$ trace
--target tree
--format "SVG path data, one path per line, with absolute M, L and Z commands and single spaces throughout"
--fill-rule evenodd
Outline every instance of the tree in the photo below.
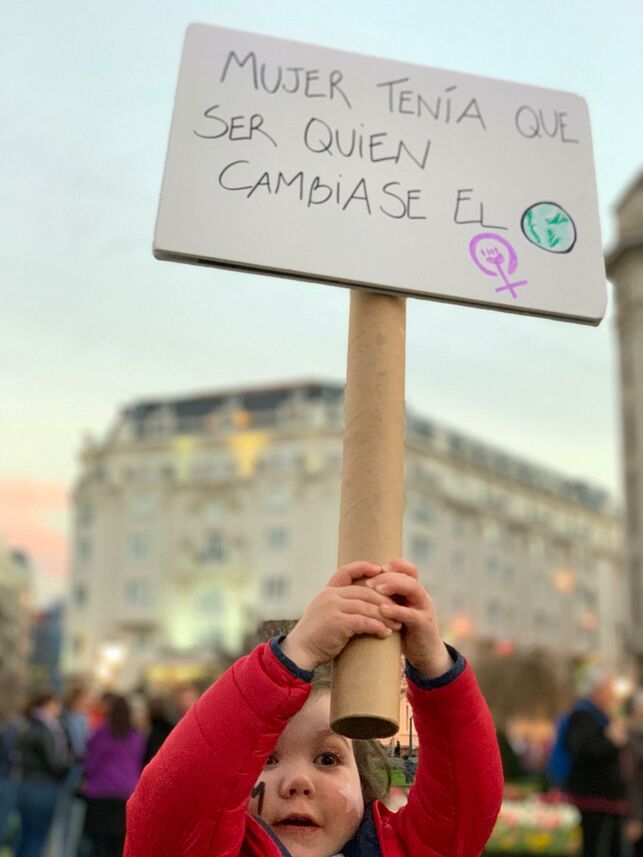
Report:
M 476 676 L 499 729 L 504 729 L 510 720 L 517 717 L 554 719 L 569 704 L 572 686 L 572 663 L 562 658 L 557 658 L 541 650 L 516 650 L 506 653 L 499 653 L 497 646 L 489 643 L 480 645 L 475 663 Z

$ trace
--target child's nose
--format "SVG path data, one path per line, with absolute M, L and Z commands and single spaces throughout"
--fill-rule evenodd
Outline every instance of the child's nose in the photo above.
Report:
M 280 796 L 285 798 L 300 795 L 311 797 L 315 791 L 312 779 L 303 772 L 294 772 L 291 774 L 287 774 L 282 778 L 280 786 Z

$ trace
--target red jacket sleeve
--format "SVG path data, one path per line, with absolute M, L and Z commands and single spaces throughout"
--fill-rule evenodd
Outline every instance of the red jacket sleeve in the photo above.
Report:
M 287 722 L 304 704 L 310 691 L 310 684 L 294 676 L 273 654 L 268 644 L 261 644 L 249 655 L 240 659 L 208 690 L 167 738 L 161 749 L 145 769 L 136 790 L 127 804 L 127 835 L 124 857 L 174 857 L 215 854 L 219 857 L 230 857 L 239 853 L 249 817 L 246 810 L 250 792 Z
M 408 803 L 395 814 L 378 804 L 382 840 L 391 842 L 390 853 L 401 853 L 421 857 L 478 857 L 491 833 L 501 806 L 503 780 L 502 767 L 492 718 L 468 664 L 458 677 L 444 686 L 423 690 L 409 681 L 408 694 L 421 747 L 415 785 L 410 789 Z

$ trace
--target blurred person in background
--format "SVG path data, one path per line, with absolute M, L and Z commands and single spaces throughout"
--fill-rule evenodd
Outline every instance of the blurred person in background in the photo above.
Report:
M 89 717 L 92 701 L 92 695 L 85 687 L 77 685 L 70 688 L 64 696 L 61 717 L 61 722 L 68 736 L 73 754 L 79 760 L 83 758 L 90 732 Z
M 147 765 L 160 749 L 165 740 L 173 729 L 174 724 L 169 711 L 170 706 L 166 697 L 154 697 L 149 702 L 149 731 L 147 738 L 144 754 L 143 765 Z
M 136 787 L 142 768 L 146 740 L 143 733 L 132 725 L 131 709 L 127 700 L 122 696 L 113 696 L 106 712 L 105 720 L 89 738 L 84 762 L 85 774 L 82 791 L 87 804 L 85 820 L 85 836 L 92 843 L 94 857 L 122 857 L 125 838 L 125 803 Z
M 632 857 L 643 857 L 643 687 L 639 687 L 631 701 L 629 709 L 629 721 L 628 725 L 629 741 L 628 763 L 626 767 L 628 794 L 630 805 L 628 819 L 626 823 L 626 837 L 632 845 Z
M 565 740 L 570 757 L 570 769 L 565 785 L 566 798 L 578 808 L 581 815 L 582 845 L 582 857 L 623 857 L 623 821 L 627 811 L 626 789 L 621 766 L 621 754 L 629 739 L 624 722 L 616 717 L 618 701 L 613 675 L 598 667 L 590 667 L 584 679 L 585 697 L 576 703 L 569 718 Z
M 12 776 L 15 758 L 16 743 L 21 721 L 17 711 L 13 711 L 5 719 L 0 728 L 0 847 L 7 841 L 12 823 L 13 814 L 16 807 L 16 800 L 17 794 L 16 785 Z
M 17 857 L 43 857 L 55 810 L 63 789 L 65 780 L 72 763 L 72 756 L 68 739 L 59 719 L 61 704 L 51 692 L 44 691 L 34 695 L 26 706 L 24 724 L 17 737 L 16 749 L 17 805 L 20 822 L 20 832 L 15 853 Z
M 144 757 L 144 765 L 147 765 L 160 749 L 166 739 L 174 727 L 188 712 L 200 697 L 200 692 L 195 685 L 189 683 L 180 685 L 175 689 L 171 703 L 166 697 L 153 697 L 149 703 L 149 717 L 150 725 Z
M 201 694 L 195 684 L 187 683 L 178 686 L 175 691 L 174 697 L 175 703 L 176 718 L 175 723 L 179 722 L 198 700 Z
M 88 720 L 90 733 L 95 731 L 98 727 L 104 723 L 111 704 L 116 695 L 111 691 L 104 691 L 90 706 L 88 713 Z
M 67 735 L 71 750 L 72 762 L 59 797 L 48 843 L 47 857 L 71 857 L 78 852 L 84 823 L 85 803 L 77 795 L 83 773 L 83 760 L 89 735 L 89 717 L 92 701 L 92 694 L 83 685 L 73 685 L 64 694 L 60 721 Z

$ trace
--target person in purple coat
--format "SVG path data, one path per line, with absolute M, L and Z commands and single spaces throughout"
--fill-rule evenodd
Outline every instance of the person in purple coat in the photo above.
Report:
M 89 738 L 84 763 L 84 777 L 82 793 L 87 803 L 85 823 L 85 835 L 92 844 L 94 857 L 122 857 L 125 838 L 125 807 L 138 782 L 142 769 L 146 738 L 143 733 L 132 726 L 130 705 L 123 696 L 115 696 L 104 722 Z

